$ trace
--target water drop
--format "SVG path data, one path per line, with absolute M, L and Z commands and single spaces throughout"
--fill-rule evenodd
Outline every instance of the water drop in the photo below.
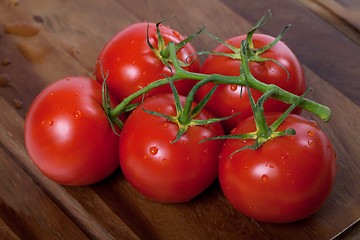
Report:
M 231 44 L 232 41 L 231 40 L 227 40 L 226 42 L 227 44 Z
M 233 134 L 237 131 L 237 128 L 236 127 L 232 129 L 230 133 Z
M 18 21 L 20 22 L 16 22 L 5 24 L 4 27 L 5 33 L 19 35 L 17 36 L 28 37 L 35 36 L 39 31 L 39 27 L 36 25 L 28 22 Z
M 169 127 L 169 123 L 165 122 L 164 124 L 163 122 L 163 125 L 165 128 Z
M 20 100 L 16 98 L 13 100 L 13 102 L 15 105 L 16 109 L 21 109 L 23 107 L 24 103 Z
M 284 159 L 288 158 L 289 157 L 289 153 L 288 152 L 284 152 L 281 154 L 281 158 Z
M 132 41 L 129 43 L 134 44 L 137 42 L 135 40 L 130 40 Z
M 33 18 L 36 22 L 41 23 L 45 22 L 44 21 L 44 19 L 40 16 L 38 15 L 34 15 Z
M 8 87 L 9 85 L 9 83 L 11 79 L 9 75 L 5 73 L 1 73 L 3 74 L 0 74 L 0 86 L 1 88 Z
M 266 175 L 262 175 L 262 180 L 263 182 L 267 182 L 268 180 L 268 176 Z
M 230 85 L 230 90 L 232 91 L 236 91 L 237 89 L 237 85 Z
M 274 166 L 273 165 L 269 165 L 270 168 L 274 168 Z
M 155 146 L 153 146 L 149 148 L 149 153 L 152 155 L 156 155 L 157 154 L 159 149 Z
M 176 31 L 172 31 L 172 32 L 176 37 L 180 37 L 180 34 Z
M 308 132 L 309 137 L 310 136 L 314 136 L 314 132 L 310 130 Z
M 134 60 L 133 59 L 132 65 L 135 65 L 136 61 Z
M 19 51 L 28 61 L 33 62 L 39 62 L 39 63 L 43 62 L 44 57 L 51 51 L 51 49 L 47 43 L 42 40 L 38 38 L 30 38 L 32 39 L 22 40 L 17 42 L 17 47 Z
M 164 164 L 167 163 L 168 160 L 164 158 L 163 161 Z
M 48 122 L 49 126 L 53 126 L 54 124 L 54 120 L 49 120 Z
M 2 60 L 2 64 L 3 66 L 7 66 L 7 65 L 11 64 L 11 61 L 8 59 L 6 58 Z
M 78 110 L 74 112 L 73 115 L 76 119 L 80 119 L 81 117 L 81 112 L 82 111 Z
M 147 160 L 148 158 L 147 154 L 146 156 L 145 154 L 144 159 Z
M 18 5 L 20 1 L 21 0 L 10 0 L 8 4 L 8 6 L 12 8 L 13 7 L 19 6 Z
M 319 127 L 317 123 L 315 121 L 311 120 L 312 125 L 316 128 L 319 129 Z
M 314 143 L 312 140 L 308 140 L 308 144 L 311 146 L 315 144 Z
M 145 72 L 144 70 L 142 73 L 143 76 L 146 76 L 147 74 L 146 70 Z
M 203 152 L 206 154 L 207 152 L 208 154 L 208 148 L 205 148 Z

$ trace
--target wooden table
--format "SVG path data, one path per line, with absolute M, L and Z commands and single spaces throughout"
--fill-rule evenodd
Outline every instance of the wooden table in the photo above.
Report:
M 360 2 L 356 0 L 341 1 L 337 0 L 184 0 L 180 1 L 170 0 L 115 0 L 0 0 L 0 75 L 5 86 L 0 88 L 0 239 L 209 239 L 360 239 L 360 183 L 359 179 L 360 168 L 360 66 Z M 273 19 L 260 31 L 276 36 L 287 23 L 293 25 L 286 33 L 283 39 L 293 50 L 303 65 L 308 86 L 314 90 L 308 97 L 332 108 L 332 119 L 326 124 L 308 112 L 303 115 L 315 119 L 331 139 L 338 155 L 338 170 L 335 184 L 329 199 L 317 213 L 307 220 L 289 224 L 269 224 L 253 221 L 233 209 L 224 197 L 217 182 L 210 186 L 203 194 L 187 203 L 177 204 L 164 204 L 153 202 L 139 195 L 127 182 L 119 169 L 106 180 L 88 187 L 68 187 L 56 184 L 42 175 L 32 163 L 24 146 L 23 128 L 25 115 L 33 99 L 47 85 L 59 79 L 73 75 L 92 76 L 97 56 L 104 45 L 112 36 L 129 24 L 141 21 L 157 21 L 175 14 L 175 18 L 167 23 L 185 35 L 190 35 L 206 23 L 208 31 L 223 39 L 247 32 L 268 9 L 272 9 Z M 5 33 L 5 26 L 22 20 L 36 26 L 34 36 L 28 36 Z M 218 44 L 205 34 L 201 34 L 193 43 L 198 50 L 210 50 Z

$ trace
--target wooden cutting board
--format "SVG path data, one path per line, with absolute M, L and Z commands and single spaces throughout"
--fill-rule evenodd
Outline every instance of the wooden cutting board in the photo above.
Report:
M 155 0 L 150 1 L 142 0 L 75 0 L 0 0 L 0 82 L 0 122 L 0 239 L 223 239 L 332 239 L 356 239 L 360 237 L 360 225 L 355 223 L 360 219 L 360 150 L 358 146 L 360 142 L 360 47 L 360 6 L 359 1 L 289 0 L 259 0 L 253 1 L 237 0 L 199 0 L 195 1 Z M 124 178 L 120 170 L 102 182 L 88 187 L 67 187 L 56 184 L 42 175 L 32 163 L 24 147 L 23 126 L 27 110 L 35 97 L 44 87 L 61 78 L 77 75 L 93 76 L 97 56 L 107 41 L 120 30 L 130 24 L 141 21 L 158 21 L 175 14 L 175 18 L 168 22 L 171 27 L 186 35 L 190 35 L 206 23 L 208 31 L 224 40 L 230 37 L 246 33 L 268 9 L 272 9 L 273 19 L 260 31 L 276 36 L 286 24 L 292 24 L 283 39 L 298 57 L 304 69 L 308 87 L 313 88 L 310 98 L 330 107 L 332 111 L 332 118 L 327 124 L 308 112 L 303 115 L 316 120 L 332 141 L 338 156 L 338 168 L 336 180 L 332 193 L 323 207 L 309 219 L 289 224 L 269 224 L 253 221 L 232 208 L 222 194 L 218 183 L 214 182 L 204 193 L 187 203 L 177 204 L 164 204 L 151 201 L 137 193 Z M 197 50 L 211 50 L 218 44 L 204 33 L 192 42 Z M 11 30 L 11 25 L 21 23 L 26 27 L 19 32 Z

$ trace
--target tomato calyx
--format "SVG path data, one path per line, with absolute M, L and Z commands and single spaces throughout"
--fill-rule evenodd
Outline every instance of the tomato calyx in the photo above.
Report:
M 149 35 L 149 23 L 147 23 L 147 43 L 149 47 L 154 53 L 160 61 L 172 71 L 170 64 L 172 64 L 172 60 L 170 56 L 170 52 L 163 38 L 159 28 L 162 23 L 167 20 L 172 18 L 173 16 L 156 23 L 156 30 L 158 41 L 158 45 L 156 49 L 150 42 Z M 181 41 L 175 45 L 175 52 L 179 51 L 180 49 L 192 40 L 198 35 L 202 32 L 205 27 L 205 26 L 201 28 L 197 31 L 197 32 Z M 186 67 L 190 65 L 198 59 L 196 57 L 194 60 L 188 63 L 183 62 L 179 61 L 181 67 Z
M 248 63 L 248 59 L 246 56 L 246 51 L 248 51 L 248 44 L 247 39 L 241 42 L 242 47 L 241 56 L 243 59 L 241 69 L 242 74 L 245 78 L 245 83 L 248 93 L 256 127 L 256 131 L 248 133 L 236 135 L 235 134 L 231 135 L 219 136 L 203 140 L 202 142 L 210 140 L 221 139 L 251 139 L 255 140 L 253 145 L 243 147 L 230 154 L 228 158 L 229 158 L 234 154 L 242 150 L 247 149 L 251 149 L 255 150 L 259 148 L 266 142 L 277 137 L 288 135 L 295 135 L 296 133 L 295 129 L 290 128 L 284 131 L 276 131 L 281 124 L 291 112 L 296 107 L 303 101 L 305 96 L 312 89 L 308 89 L 303 95 L 296 99 L 290 107 L 284 112 L 281 115 L 278 119 L 269 126 L 267 123 L 265 118 L 263 105 L 266 100 L 282 91 L 274 85 L 263 93 L 263 94 L 255 104 L 254 97 L 253 99 L 249 86 L 248 81 L 257 81 L 251 74 Z
M 200 112 L 215 91 L 218 85 L 215 85 L 211 91 L 193 108 L 192 107 L 194 100 L 195 92 L 202 86 L 212 80 L 211 76 L 197 83 L 190 92 L 186 98 L 184 106 L 182 106 L 179 95 L 174 84 L 171 79 L 167 77 L 173 93 L 174 97 L 175 104 L 176 110 L 176 116 L 169 116 L 155 111 L 151 111 L 144 109 L 143 104 L 145 94 L 143 96 L 141 106 L 142 110 L 150 114 L 163 117 L 168 120 L 177 124 L 179 129 L 176 136 L 175 140 L 170 143 L 174 143 L 178 141 L 187 131 L 190 126 L 196 126 L 209 124 L 226 120 L 236 115 L 231 116 L 223 118 L 213 118 L 205 120 L 194 119 Z
M 246 35 L 246 39 L 248 43 L 248 50 L 246 54 L 249 62 L 262 62 L 271 61 L 275 63 L 285 70 L 287 74 L 289 80 L 289 72 L 282 64 L 275 60 L 270 58 L 266 58 L 259 56 L 271 48 L 279 42 L 283 36 L 285 32 L 292 24 L 288 24 L 282 31 L 273 41 L 268 44 L 264 46 L 259 48 L 255 48 L 252 37 L 256 30 L 263 26 L 270 20 L 271 16 L 271 12 L 269 9 L 267 12 Z M 235 60 L 242 60 L 241 53 L 241 47 L 236 47 L 231 45 L 231 41 L 224 41 L 210 33 L 205 30 L 205 31 L 209 36 L 230 49 L 234 53 L 212 52 L 204 51 L 196 53 L 198 55 L 202 55 L 206 54 L 223 56 L 228 57 Z

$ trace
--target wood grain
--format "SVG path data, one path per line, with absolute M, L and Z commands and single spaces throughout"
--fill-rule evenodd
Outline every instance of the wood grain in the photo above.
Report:
M 0 73 L 9 75 L 9 86 L 0 88 L 0 239 L 247 239 L 332 239 L 355 239 L 359 237 L 360 199 L 360 184 L 358 177 L 360 170 L 359 128 L 360 78 L 360 48 L 356 39 L 359 34 L 358 1 L 292 0 L 262 0 L 252 1 L 210 0 L 184 1 L 168 0 L 113 0 L 79 0 L 75 1 L 59 0 L 43 0 L 21 1 L 15 6 L 9 6 L 10 1 L 1 0 L 0 6 Z M 223 195 L 217 181 L 198 197 L 186 203 L 176 204 L 161 204 L 143 197 L 130 186 L 119 169 L 106 180 L 88 187 L 68 187 L 59 185 L 44 177 L 33 164 L 26 152 L 23 135 L 24 119 L 33 99 L 47 85 L 64 77 L 78 75 L 92 76 L 97 56 L 104 45 L 111 37 L 127 25 L 140 21 L 156 21 L 175 15 L 167 24 L 185 35 L 191 35 L 200 27 L 206 24 L 207 31 L 223 39 L 246 33 L 269 8 L 273 11 L 273 18 L 261 31 L 275 36 L 290 22 L 292 26 L 286 33 L 283 40 L 290 46 L 298 57 L 305 71 L 308 86 L 314 90 L 308 97 L 331 107 L 332 119 L 326 124 L 308 112 L 302 115 L 316 120 L 321 128 L 329 135 L 338 155 L 338 171 L 334 188 L 327 202 L 316 214 L 308 219 L 290 224 L 266 224 L 249 219 L 231 207 Z M 38 32 L 31 36 L 5 32 L 6 25 L 24 22 L 38 27 Z M 211 50 L 218 44 L 204 33 L 192 42 L 197 50 Z M 338 31 L 345 24 L 348 31 Z M 13 101 L 17 99 L 23 104 L 17 105 Z

